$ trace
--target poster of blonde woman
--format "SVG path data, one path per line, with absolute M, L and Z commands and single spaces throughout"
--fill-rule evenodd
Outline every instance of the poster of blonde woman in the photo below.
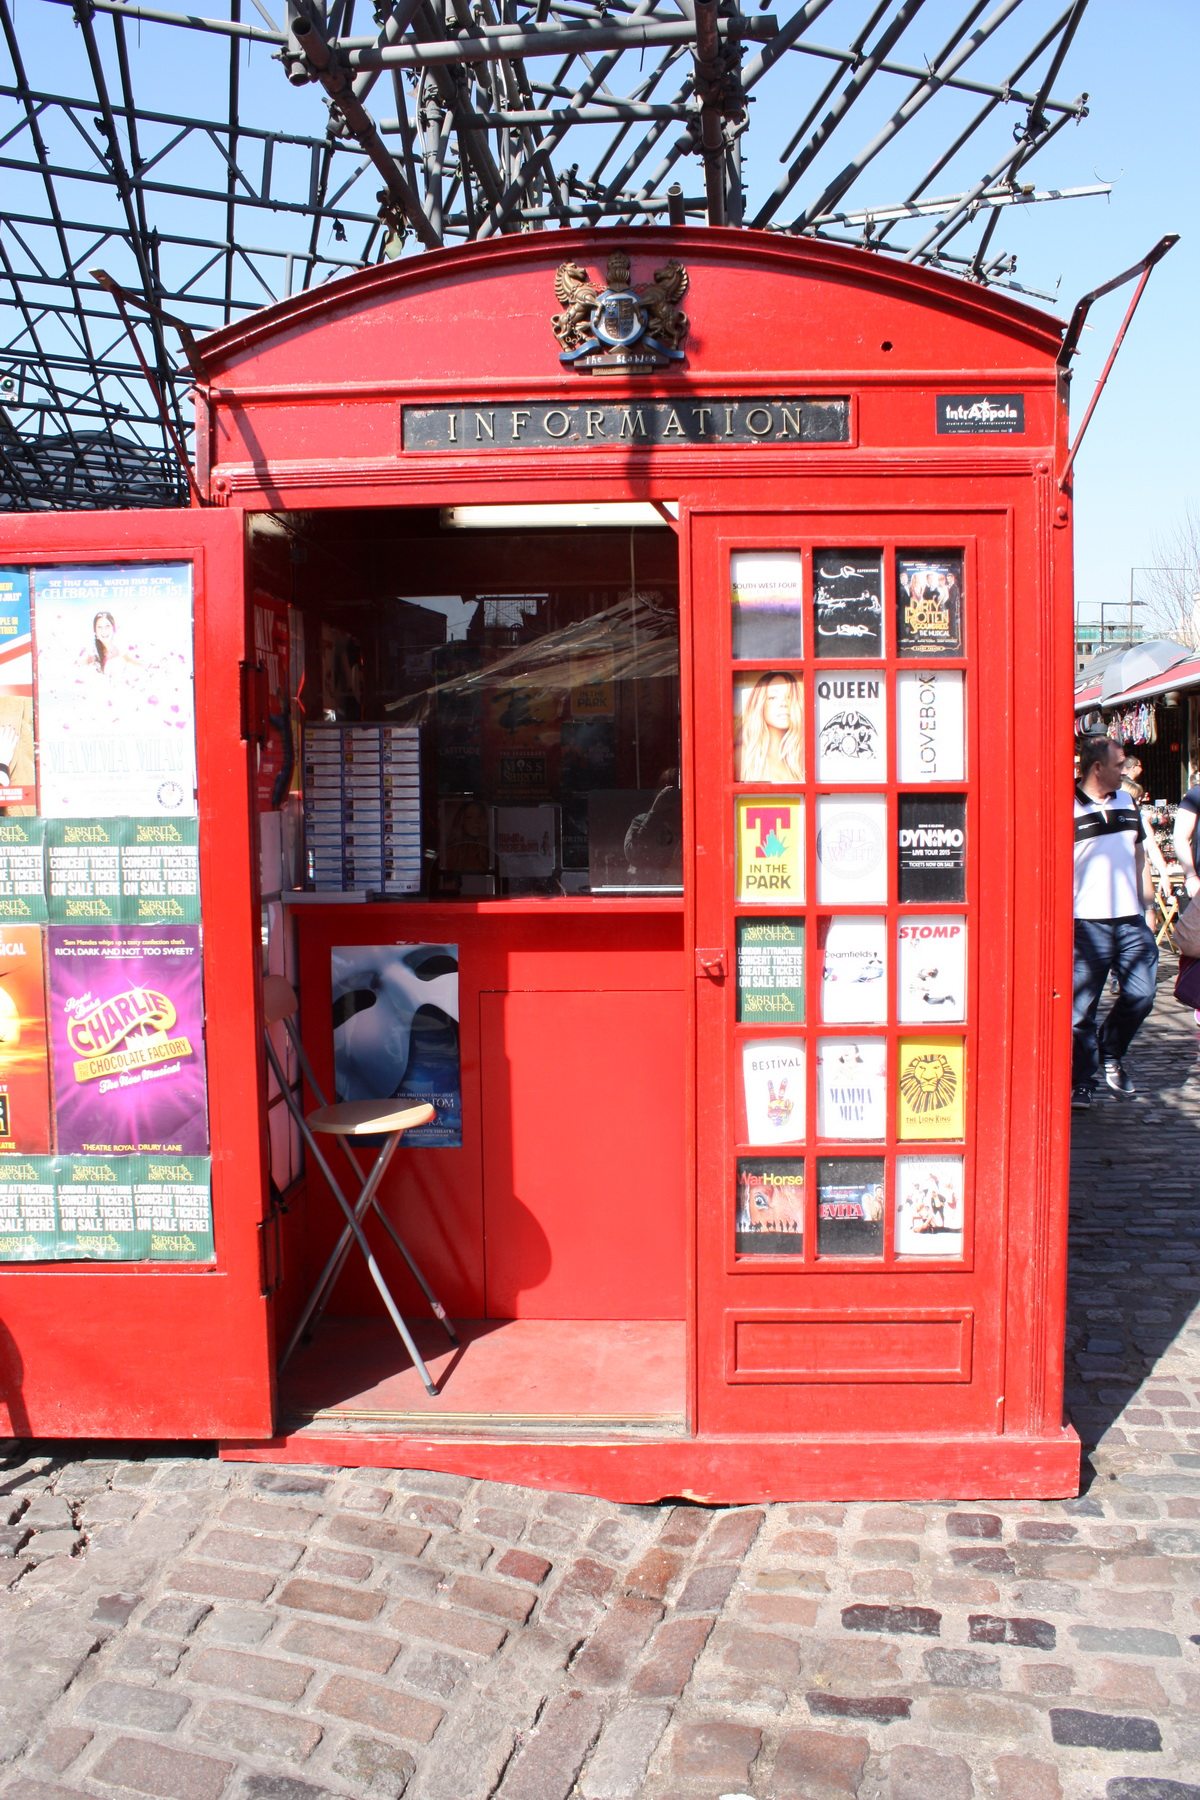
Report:
M 196 813 L 191 573 L 189 564 L 132 564 L 121 566 L 79 566 L 38 569 L 33 576 L 34 630 L 42 813 L 49 817 L 117 817 Z
M 735 679 L 735 779 L 784 786 L 804 779 L 804 704 L 801 678 L 790 673 L 774 671 L 756 675 L 741 675 Z

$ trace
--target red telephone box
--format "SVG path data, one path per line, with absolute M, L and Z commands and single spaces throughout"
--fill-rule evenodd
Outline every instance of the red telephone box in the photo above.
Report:
M 2 1359 L 12 1431 L 219 1437 L 226 1456 L 431 1467 L 642 1500 L 1068 1494 L 1078 1482 L 1078 1440 L 1061 1419 L 1068 1133 L 1070 948 L 1065 857 L 1072 676 L 1069 509 L 1056 476 L 1066 452 L 1059 323 L 1008 298 L 862 252 L 748 232 L 648 230 L 517 236 L 377 268 L 281 304 L 203 344 L 196 474 L 207 508 L 181 513 L 8 519 L 4 564 L 31 575 L 38 681 L 63 570 L 186 569 L 194 620 L 196 771 L 211 1228 L 192 1261 L 165 1265 L 146 1241 L 97 1264 L 60 1199 L 53 1255 L 10 1180 Z M 452 1349 L 387 1238 L 368 1233 L 438 1382 L 429 1398 L 353 1254 L 309 1336 L 290 1340 L 337 1232 L 337 1212 L 261 1062 L 263 967 L 299 987 L 303 1039 L 325 1091 L 432 1094 L 439 1119 L 391 1164 L 382 1201 L 460 1329 Z M 66 943 L 64 873 L 92 877 L 59 848 L 46 932 L 56 1118 L 81 1110 L 55 1032 L 85 1029 L 94 946 Z M 142 1140 L 82 1152 L 68 1132 L 50 1148 L 55 1183 L 72 1155 L 138 1156 Z M 49 634 L 41 728 L 60 705 Z M 123 921 L 137 898 L 137 861 L 121 865 Z

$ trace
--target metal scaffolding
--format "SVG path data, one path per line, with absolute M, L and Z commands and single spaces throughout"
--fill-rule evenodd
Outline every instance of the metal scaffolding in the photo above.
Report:
M 1013 207 L 1107 192 L 1107 187 L 1037 187 L 1028 171 L 1034 156 L 1087 112 L 1087 95 L 1055 95 L 1089 0 L 804 0 L 788 13 L 738 12 L 736 0 L 312 0 L 226 0 L 204 18 L 172 0 L 0 0 L 0 509 L 168 505 L 187 501 L 188 339 L 363 265 L 491 235 L 587 224 L 704 223 L 764 228 L 860 245 L 982 282 L 1016 285 L 1014 256 L 994 241 Z

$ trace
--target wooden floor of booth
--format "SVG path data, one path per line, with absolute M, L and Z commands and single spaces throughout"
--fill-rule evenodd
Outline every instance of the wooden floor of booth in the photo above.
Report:
M 430 1398 L 386 1319 L 323 1319 L 311 1341 L 299 1347 L 281 1375 L 278 1414 L 283 1431 L 459 1431 L 604 1432 L 671 1434 L 686 1431 L 686 1328 L 682 1321 L 594 1321 L 537 1319 L 454 1321 L 462 1342 L 453 1348 L 434 1320 L 413 1321 L 414 1336 L 440 1391 Z

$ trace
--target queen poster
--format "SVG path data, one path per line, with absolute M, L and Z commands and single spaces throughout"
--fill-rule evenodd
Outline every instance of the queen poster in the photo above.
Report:
M 39 568 L 33 576 L 41 811 L 44 816 L 108 818 L 196 813 L 196 774 L 193 689 L 191 570 L 187 564 Z
M 72 927 L 51 927 L 48 934 L 51 1051 L 56 1101 L 57 1147 L 60 1152 L 117 1155 L 142 1153 L 204 1155 L 209 1147 L 207 1120 L 199 927 L 106 927 L 82 931 Z

